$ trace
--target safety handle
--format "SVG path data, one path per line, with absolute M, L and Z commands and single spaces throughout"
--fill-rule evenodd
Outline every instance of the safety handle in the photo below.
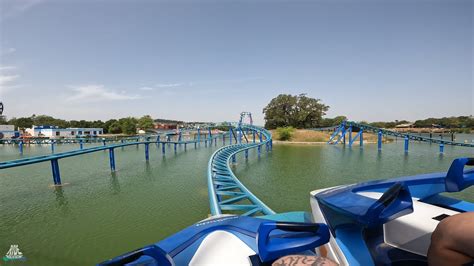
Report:
M 279 222 L 264 222 L 259 227 L 257 237 L 258 254 L 262 262 L 267 262 L 274 260 L 283 256 L 304 251 L 313 249 L 328 242 L 329 240 L 329 230 L 326 224 L 312 223 L 301 223 Z M 275 230 L 281 230 L 281 231 L 270 234 Z
M 458 158 L 453 161 L 447 173 L 445 183 L 445 188 L 447 192 L 456 192 L 461 191 L 466 188 L 474 185 L 474 172 L 464 173 L 464 169 L 466 165 L 470 166 L 474 166 L 474 158 Z
M 146 255 L 152 257 L 155 261 L 156 265 L 165 266 L 173 266 L 174 264 L 172 259 L 165 251 L 158 247 L 154 245 L 150 245 L 115 258 L 98 264 L 100 266 L 121 266 L 126 264 L 135 262 L 141 257 Z M 138 262 L 137 262 L 137 265 L 144 265 Z
M 409 190 L 405 184 L 401 182 L 397 182 L 387 189 L 378 200 L 373 203 L 368 209 L 365 216 L 365 220 L 372 222 L 366 226 L 374 226 L 378 225 L 383 224 L 391 220 L 409 213 L 413 212 L 413 204 L 411 194 Z

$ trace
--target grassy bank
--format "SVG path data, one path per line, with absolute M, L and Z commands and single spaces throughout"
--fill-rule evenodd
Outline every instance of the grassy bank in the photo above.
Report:
M 333 132 L 324 132 L 311 130 L 301 129 L 294 129 L 289 140 L 281 141 L 281 137 L 278 130 L 270 130 L 273 136 L 274 140 L 279 142 L 296 143 L 326 143 L 329 139 L 332 133 Z M 374 134 L 364 132 L 364 141 L 371 142 L 376 142 L 378 137 Z M 354 137 L 358 133 L 353 133 Z

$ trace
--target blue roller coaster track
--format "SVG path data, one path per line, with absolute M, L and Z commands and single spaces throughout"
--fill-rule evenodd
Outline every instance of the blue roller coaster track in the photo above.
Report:
M 363 132 L 369 132 L 374 133 L 378 135 L 379 149 L 381 146 L 382 137 L 385 136 L 397 137 L 405 139 L 405 145 L 407 150 L 408 141 L 411 140 L 430 143 L 434 143 L 442 145 L 447 145 L 469 147 L 474 147 L 474 144 L 470 143 L 463 143 L 440 139 L 431 138 L 413 134 L 394 131 L 376 127 L 351 121 L 345 121 L 338 126 L 334 127 L 335 129 L 328 142 L 328 144 L 337 144 L 341 142 L 345 144 L 346 140 L 346 134 L 348 138 L 349 146 L 352 146 L 355 141 L 359 139 L 361 147 L 363 144 Z M 352 136 L 352 132 L 357 132 L 356 136 Z
M 262 128 L 251 125 L 245 125 L 239 122 L 238 126 L 229 130 L 229 135 L 233 136 L 237 143 L 236 144 L 223 147 L 217 150 L 211 157 L 208 164 L 208 191 L 211 215 L 229 214 L 231 213 L 245 216 L 270 215 L 276 213 L 268 207 L 244 186 L 237 178 L 231 169 L 231 163 L 235 162 L 235 155 L 244 151 L 247 159 L 249 149 L 257 149 L 260 157 L 261 147 L 265 146 L 267 151 L 271 150 L 272 146 L 272 138 L 271 133 Z M 250 133 L 253 137 L 250 142 L 249 139 Z M 243 144 L 242 139 L 245 140 Z
M 118 148 L 135 145 L 144 145 L 145 149 L 145 158 L 147 162 L 149 159 L 149 148 L 150 144 L 156 144 L 157 146 L 161 144 L 162 153 L 165 154 L 166 146 L 174 145 L 174 152 L 177 152 L 177 147 L 184 145 L 184 150 L 186 150 L 188 144 L 193 144 L 196 149 L 198 144 L 204 142 L 207 147 L 208 142 L 211 147 L 213 141 L 217 146 L 217 140 L 219 137 L 223 137 L 223 134 L 214 134 L 213 136 L 210 128 L 206 137 L 201 138 L 200 131 L 196 139 L 192 140 L 183 140 L 181 130 L 173 134 L 178 135 L 178 140 L 174 141 L 171 140 L 169 133 L 166 134 L 166 141 L 160 141 L 160 137 L 156 135 L 156 140 L 150 140 L 150 137 L 145 137 L 145 141 L 136 140 L 138 141 L 125 142 L 106 145 L 105 141 L 103 146 L 98 146 L 84 149 L 81 142 L 81 149 L 47 155 L 30 157 L 9 161 L 0 162 L 0 169 L 12 168 L 27 165 L 40 163 L 50 161 L 54 185 L 58 186 L 62 185 L 59 168 L 59 159 L 81 155 L 101 151 L 108 150 L 109 154 L 110 168 L 113 173 L 116 169 L 115 160 L 115 149 Z M 20 145 L 20 149 L 22 149 L 22 145 Z M 223 139 L 224 143 L 225 146 L 225 139 Z M 54 145 L 51 146 L 53 149 Z

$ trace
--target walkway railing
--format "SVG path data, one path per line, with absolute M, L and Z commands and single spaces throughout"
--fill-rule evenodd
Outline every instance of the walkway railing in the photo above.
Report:
M 258 155 L 260 156 L 262 146 L 265 146 L 267 151 L 272 150 L 272 138 L 271 133 L 264 129 L 259 127 L 248 125 L 242 125 L 240 128 L 230 129 L 229 133 L 236 140 L 237 144 L 227 146 L 221 148 L 214 153 L 211 157 L 208 164 L 208 190 L 211 215 L 219 215 L 225 213 L 233 213 L 246 216 L 275 214 L 276 213 L 263 203 L 240 182 L 232 171 L 230 164 L 236 160 L 235 157 L 237 153 L 245 152 L 245 158 L 248 159 L 248 150 L 256 148 L 258 151 Z M 250 141 L 250 134 L 252 137 Z

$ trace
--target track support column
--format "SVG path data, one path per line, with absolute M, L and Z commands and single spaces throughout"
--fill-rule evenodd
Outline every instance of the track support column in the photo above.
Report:
M 197 141 L 200 142 L 200 128 L 198 128 L 197 131 Z
M 20 141 L 19 144 L 19 152 L 22 156 L 23 152 L 23 141 Z
M 409 141 L 409 140 L 408 136 L 405 136 L 404 141 L 404 149 L 405 153 L 408 153 Z
M 115 161 L 114 150 L 115 149 L 111 148 L 109 150 L 109 155 L 110 167 L 112 172 L 115 172 Z
M 349 136 L 349 147 L 353 146 L 352 145 L 352 126 L 349 126 L 348 132 Z
M 442 155 L 444 152 L 444 144 L 442 143 L 440 143 L 439 147 L 439 151 Z
M 146 161 L 149 161 L 149 143 L 145 143 L 145 157 Z
M 55 149 L 54 145 L 55 147 L 55 140 L 52 140 L 51 145 L 51 152 L 54 153 Z
M 60 171 L 59 168 L 58 159 L 53 159 L 51 160 L 52 172 L 54 185 L 61 185 Z
M 363 130 L 364 129 L 360 128 L 360 132 L 361 130 L 359 139 L 360 143 L 360 147 L 363 147 Z
M 382 149 L 382 132 L 380 129 L 378 132 L 378 150 L 381 151 Z

